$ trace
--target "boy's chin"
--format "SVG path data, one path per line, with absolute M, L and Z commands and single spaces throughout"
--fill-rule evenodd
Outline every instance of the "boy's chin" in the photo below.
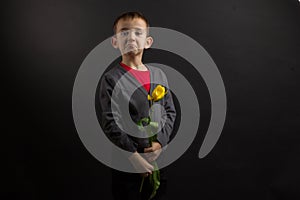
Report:
M 138 49 L 136 50 L 132 50 L 125 53 L 124 55 L 131 56 L 137 56 L 141 54 L 142 54 L 143 50 L 142 49 Z

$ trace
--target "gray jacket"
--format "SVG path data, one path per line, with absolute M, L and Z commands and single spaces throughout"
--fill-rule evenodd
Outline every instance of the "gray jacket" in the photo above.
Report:
M 118 64 L 103 75 L 100 80 L 96 95 L 96 108 L 97 114 L 101 127 L 108 138 L 116 145 L 125 150 L 132 152 L 143 152 L 143 149 L 149 146 L 148 138 L 143 138 L 127 133 L 132 132 L 140 132 L 137 128 L 136 123 L 141 119 L 149 116 L 149 110 L 150 106 L 148 98 L 147 100 L 148 93 L 142 85 L 129 73 L 120 65 Z M 150 94 L 159 83 L 166 88 L 167 92 L 163 99 L 160 100 L 154 103 L 159 104 L 165 109 L 153 109 L 155 110 L 151 120 L 154 121 L 163 117 L 164 120 L 159 121 L 160 130 L 157 134 L 157 141 L 163 146 L 167 145 L 171 134 L 176 116 L 175 107 L 173 103 L 172 95 L 169 89 L 166 76 L 161 69 L 147 65 L 146 65 L 150 72 Z M 132 118 L 129 120 L 125 119 Z

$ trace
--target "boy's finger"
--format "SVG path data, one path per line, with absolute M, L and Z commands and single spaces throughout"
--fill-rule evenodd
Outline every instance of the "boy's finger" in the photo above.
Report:
M 151 147 L 147 148 L 145 148 L 144 151 L 145 153 L 149 152 L 153 152 L 153 148 Z

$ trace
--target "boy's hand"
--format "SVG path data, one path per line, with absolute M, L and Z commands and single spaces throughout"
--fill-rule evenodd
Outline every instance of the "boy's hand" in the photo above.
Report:
M 139 172 L 144 172 L 148 174 L 152 174 L 152 172 L 154 169 L 154 167 L 145 160 L 138 152 L 134 152 L 129 158 L 130 161 L 138 173 Z
M 146 148 L 144 149 L 144 153 L 148 153 L 146 154 L 145 155 L 146 159 L 150 162 L 152 162 L 156 160 L 159 156 L 162 150 L 161 149 L 161 144 L 158 142 L 152 142 L 152 146 L 148 148 Z
M 145 178 L 149 176 L 149 173 L 140 173 L 141 176 Z

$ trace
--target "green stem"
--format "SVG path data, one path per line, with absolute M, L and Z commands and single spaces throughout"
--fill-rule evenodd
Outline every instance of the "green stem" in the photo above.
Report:
M 152 134 L 157 132 L 158 127 L 158 123 L 156 122 L 152 122 L 150 117 L 146 118 L 144 118 L 140 120 L 137 124 L 141 131 L 146 131 L 149 135 L 150 136 L 149 139 L 150 146 L 152 146 L 152 142 L 156 141 L 157 135 L 152 135 Z M 149 200 L 153 198 L 155 196 L 158 189 L 160 185 L 160 172 L 157 165 L 156 161 L 154 161 L 150 163 L 153 165 L 154 169 L 152 173 L 152 174 L 149 175 L 149 179 L 150 183 L 152 186 L 152 192 L 149 198 Z M 144 183 L 145 177 L 143 177 L 142 180 L 139 191 L 142 192 L 143 185 Z M 149 125 L 148 129 L 144 129 L 142 122 L 147 122 L 148 126 Z M 152 104 L 153 106 L 153 102 L 151 99 L 150 104 L 150 113 L 154 112 L 153 111 Z
M 140 190 L 138 191 L 142 192 L 143 185 L 144 181 L 145 178 L 143 176 L 140 188 Z

